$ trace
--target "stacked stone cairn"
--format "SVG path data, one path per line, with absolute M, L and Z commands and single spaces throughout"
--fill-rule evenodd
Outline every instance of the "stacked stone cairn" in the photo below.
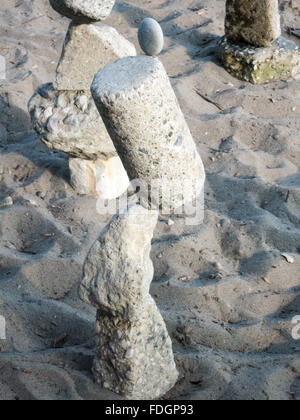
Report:
M 202 162 L 165 70 L 159 59 L 153 56 L 160 53 L 163 47 L 163 33 L 158 23 L 152 19 L 147 19 L 142 22 L 139 32 L 140 45 L 147 55 L 123 58 L 107 66 L 97 74 L 92 85 L 92 95 L 115 146 L 131 180 L 138 179 L 149 186 L 153 181 L 168 194 L 160 194 L 154 203 L 149 202 L 149 198 L 129 205 L 112 219 L 93 246 L 86 259 L 80 293 L 82 299 L 97 308 L 97 333 L 98 341 L 93 369 L 94 375 L 99 384 L 130 399 L 156 399 L 168 392 L 175 384 L 178 377 L 172 349 L 172 344 L 162 317 L 149 291 L 154 272 L 150 254 L 153 233 L 163 204 L 175 207 L 195 198 L 203 193 L 205 175 Z M 180 193 L 185 180 L 196 188 L 187 188 L 185 197 Z
M 49 83 L 38 88 L 28 105 L 34 127 L 41 139 L 50 148 L 69 154 L 70 182 L 77 193 L 98 196 L 104 199 L 112 199 L 118 197 L 125 192 L 129 184 L 129 179 L 105 126 L 97 110 L 90 92 L 90 88 L 94 75 L 108 64 L 123 57 L 136 55 L 135 47 L 122 36 L 112 27 L 102 26 L 92 23 L 104 20 L 111 12 L 116 0 L 50 0 L 52 7 L 58 12 L 72 20 L 67 33 L 61 57 L 57 67 L 56 80 L 54 84 Z
M 220 41 L 219 48 L 219 55 L 229 73 L 241 80 L 247 81 L 256 84 L 261 84 L 281 79 L 285 79 L 294 77 L 300 74 L 300 50 L 295 43 L 286 39 L 281 36 L 280 14 L 279 11 L 278 0 L 227 0 L 226 5 L 226 15 L 225 28 L 226 36 Z

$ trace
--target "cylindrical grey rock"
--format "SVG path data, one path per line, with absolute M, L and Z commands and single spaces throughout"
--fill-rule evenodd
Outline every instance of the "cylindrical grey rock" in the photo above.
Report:
M 151 18 L 145 18 L 142 22 L 139 28 L 138 35 L 139 42 L 142 49 L 147 55 L 152 56 L 157 56 L 162 51 L 164 44 L 164 37 L 163 32 L 161 27 L 157 21 Z
M 128 57 L 120 60 L 106 67 L 96 75 L 92 87 L 92 94 L 96 104 L 130 179 L 137 179 L 145 182 L 149 186 L 156 182 L 162 191 L 159 195 L 159 203 L 161 207 L 169 206 L 175 209 L 184 204 L 192 202 L 202 192 L 205 176 L 203 165 L 185 119 L 165 70 L 159 59 L 142 55 L 137 57 Z

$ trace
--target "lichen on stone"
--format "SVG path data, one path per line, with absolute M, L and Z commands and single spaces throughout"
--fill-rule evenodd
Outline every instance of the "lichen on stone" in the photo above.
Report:
M 239 79 L 245 81 L 255 84 L 261 84 L 277 80 L 290 78 L 300 74 L 300 50 L 296 44 L 281 37 L 269 47 L 263 48 L 256 48 L 243 44 L 235 44 L 229 41 L 224 36 L 219 43 L 219 56 L 228 72 Z

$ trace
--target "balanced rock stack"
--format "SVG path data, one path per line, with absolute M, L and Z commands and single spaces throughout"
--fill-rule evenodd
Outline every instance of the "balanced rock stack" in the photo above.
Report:
M 295 43 L 287 40 L 281 36 L 280 16 L 278 4 L 278 0 L 227 0 L 226 5 L 226 16 L 225 27 L 226 37 L 221 40 L 219 47 L 219 55 L 229 73 L 242 80 L 248 81 L 255 84 L 260 84 L 280 79 L 284 79 L 294 77 L 300 73 L 300 50 Z
M 90 87 L 95 73 L 108 64 L 122 57 L 136 55 L 135 47 L 117 32 L 114 28 L 92 24 L 92 22 L 104 20 L 110 13 L 116 0 L 50 0 L 52 7 L 61 14 L 72 19 L 65 41 L 61 57 L 57 67 L 56 83 L 44 85 L 37 89 L 29 103 L 29 109 L 34 127 L 40 136 L 42 141 L 50 148 L 65 152 L 70 156 L 69 162 L 72 187 L 79 193 L 97 195 L 104 199 L 113 199 L 122 194 L 128 187 L 129 182 L 128 177 L 102 120 L 96 108 L 90 92 Z
M 155 303 L 149 294 L 149 290 L 154 271 L 152 262 L 150 258 L 151 242 L 158 217 L 158 212 L 151 212 L 139 205 L 133 205 L 123 213 L 116 216 L 100 236 L 89 253 L 84 266 L 84 275 L 80 292 L 83 300 L 97 308 L 97 316 L 96 327 L 98 341 L 93 369 L 94 376 L 99 384 L 130 399 L 154 399 L 160 397 L 172 388 L 176 382 L 178 377 L 173 355 L 171 342 L 165 324 Z
M 131 180 L 139 180 L 148 186 L 155 184 L 160 192 L 152 204 L 152 195 L 138 198 L 139 204 L 135 203 L 119 213 L 102 233 L 87 256 L 80 293 L 83 300 L 97 307 L 97 328 L 98 342 L 93 369 L 96 380 L 103 386 L 130 399 L 153 399 L 161 397 L 174 386 L 178 377 L 172 350 L 172 344 L 164 322 L 149 292 L 154 270 L 150 255 L 153 232 L 162 208 L 174 209 L 196 199 L 203 194 L 205 175 L 202 162 L 165 70 L 159 59 L 152 56 L 159 54 L 163 47 L 163 34 L 159 24 L 151 19 L 146 19 L 142 24 L 139 31 L 140 46 L 147 55 L 123 58 L 99 71 L 92 85 L 92 93 L 98 109 Z

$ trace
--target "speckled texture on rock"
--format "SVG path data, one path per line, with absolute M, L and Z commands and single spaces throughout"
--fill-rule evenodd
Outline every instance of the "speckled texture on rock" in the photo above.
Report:
M 149 185 L 156 179 L 161 186 L 170 190 L 170 197 L 160 197 L 160 203 L 165 207 L 170 206 L 174 208 L 193 201 L 197 195 L 202 192 L 205 176 L 203 165 L 195 144 L 165 70 L 159 59 L 142 55 L 137 57 L 125 58 L 106 67 L 97 74 L 92 85 L 92 93 L 96 104 L 130 179 L 140 179 Z
M 84 90 L 89 91 L 94 77 L 97 72 L 108 64 L 126 56 L 136 56 L 136 51 L 134 45 L 127 40 L 112 27 L 104 26 L 98 26 L 90 24 L 85 24 L 79 25 L 71 22 L 65 41 L 61 58 L 58 64 L 56 78 L 56 86 L 58 90 Z
M 101 21 L 107 18 L 110 14 L 115 4 L 115 0 L 50 0 L 51 6 L 59 13 L 71 19 L 80 23 L 86 23 L 94 21 Z
M 227 0 L 226 5 L 226 18 L 225 25 L 226 35 L 228 39 L 236 43 L 242 42 L 259 47 L 265 47 L 270 46 L 273 41 L 280 37 L 281 33 L 279 8 L 278 5 L 278 0 Z
M 155 211 L 149 212 L 141 206 L 136 205 L 114 217 L 110 224 L 104 230 L 88 254 L 84 267 L 84 275 L 81 288 L 81 295 L 85 301 L 114 315 L 128 319 L 138 313 L 143 301 L 149 293 L 149 289 L 153 276 L 153 266 L 150 256 L 151 243 L 158 216 Z
M 248 46 L 237 45 L 230 42 L 224 37 L 219 44 L 219 56 L 228 72 L 239 79 L 256 84 L 261 84 L 281 79 L 285 79 L 294 77 L 300 74 L 300 50 L 295 43 L 281 37 L 271 45 L 273 46 L 265 48 L 256 48 Z
M 42 141 L 50 148 L 65 152 L 74 157 L 94 160 L 112 157 L 117 155 L 116 151 L 104 124 L 99 114 L 92 98 L 90 92 L 76 91 L 56 91 L 51 83 L 39 87 L 31 99 L 28 106 L 34 128 L 40 136 Z
M 112 200 L 122 195 L 127 189 L 129 185 L 129 181 L 128 176 L 119 157 L 117 156 L 107 159 L 99 159 L 95 161 L 75 158 L 69 158 L 70 178 L 70 183 L 76 192 L 80 194 L 97 196 L 104 200 Z
M 89 253 L 84 266 L 84 274 L 80 294 L 84 301 L 98 308 L 96 329 L 98 340 L 93 370 L 96 379 L 101 385 L 130 399 L 154 399 L 160 397 L 172 388 L 176 382 L 178 377 L 173 355 L 171 342 L 164 322 L 149 292 L 154 270 L 150 256 L 151 242 L 158 217 L 157 212 L 149 212 L 140 205 L 130 206 L 124 213 L 117 215 L 101 234 Z
M 164 37 L 162 29 L 158 22 L 151 18 L 145 18 L 142 22 L 139 28 L 138 35 L 139 42 L 142 49 L 147 55 L 152 56 L 156 56 L 162 51 L 164 44 Z
M 147 296 L 140 310 L 139 316 L 128 321 L 121 318 L 111 316 L 98 310 L 96 327 L 98 335 L 98 341 L 93 368 L 93 372 L 97 382 L 102 386 L 133 400 L 150 400 L 160 398 L 170 390 L 177 382 L 178 374 L 174 360 L 171 341 L 163 319 L 151 297 Z

